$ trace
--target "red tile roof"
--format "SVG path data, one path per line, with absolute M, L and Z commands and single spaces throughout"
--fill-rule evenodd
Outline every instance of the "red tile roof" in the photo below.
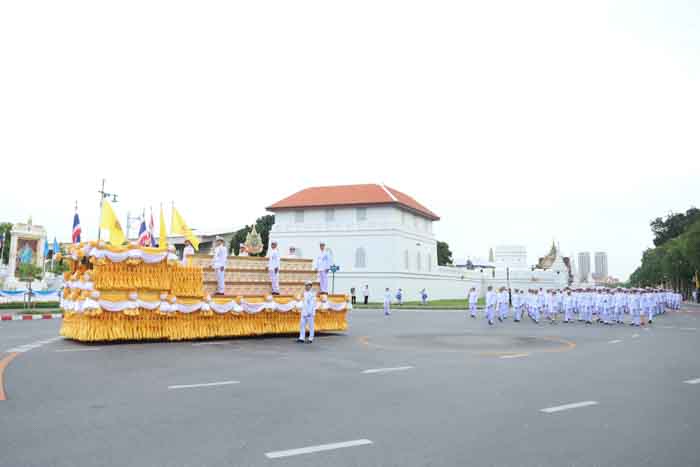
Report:
M 355 185 L 313 187 L 302 190 L 273 204 L 265 209 L 272 211 L 286 209 L 317 207 L 328 207 L 374 205 L 396 205 L 435 221 L 440 220 L 437 215 L 408 195 L 392 188 L 378 184 L 361 184 Z

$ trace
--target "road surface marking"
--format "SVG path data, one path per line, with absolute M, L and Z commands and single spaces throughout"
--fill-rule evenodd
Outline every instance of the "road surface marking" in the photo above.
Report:
M 676 327 L 674 326 L 663 326 L 663 328 L 668 329 L 673 329 Z
M 641 336 L 638 334 L 634 334 L 630 337 L 633 338 L 637 338 Z
M 370 374 L 388 372 L 402 371 L 405 370 L 413 369 L 415 367 L 409 366 L 402 366 L 404 367 L 382 368 L 374 369 L 370 369 L 362 371 L 363 374 Z
M 373 444 L 373 442 L 367 439 L 361 439 L 357 440 L 312 446 L 300 448 L 281 451 L 277 451 L 269 452 L 264 455 L 270 459 L 287 457 L 318 452 L 340 449 L 343 448 L 354 447 Z
M 530 355 L 526 353 L 522 353 L 520 354 L 505 355 L 498 357 L 501 359 L 511 359 L 518 358 L 527 357 Z
M 59 336 L 43 340 L 28 344 L 21 345 L 7 350 L 8 353 L 23 353 L 28 351 L 59 340 L 61 340 L 64 338 L 62 336 Z
M 682 327 L 678 329 L 681 329 L 679 330 L 694 331 L 698 329 L 694 327 Z
M 607 343 L 611 344 L 615 344 L 620 343 L 623 341 L 619 339 L 614 339 L 616 340 L 612 340 Z
M 5 369 L 9 364 L 19 353 L 11 353 L 0 360 L 0 401 L 6 400 L 6 395 L 4 391 L 4 386 L 3 375 Z
M 222 382 L 201 383 L 197 384 L 181 385 L 176 385 L 168 386 L 168 389 L 177 389 L 190 388 L 207 387 L 218 386 L 238 384 L 241 383 L 238 381 L 220 381 Z
M 226 345 L 231 343 L 229 342 L 196 342 L 198 343 L 193 343 L 192 346 L 196 346 L 213 345 Z
M 539 411 L 546 413 L 553 413 L 572 409 L 590 406 L 598 405 L 598 402 L 594 401 L 583 401 L 585 402 L 580 402 L 568 404 L 542 409 Z
M 695 378 L 697 379 L 693 379 L 685 381 L 684 382 L 684 383 L 693 385 L 696 384 L 700 384 L 700 378 Z
M 62 349 L 54 350 L 54 352 L 71 352 L 90 351 L 95 351 L 103 349 L 99 347 L 94 347 L 96 348 L 87 348 L 67 349 Z

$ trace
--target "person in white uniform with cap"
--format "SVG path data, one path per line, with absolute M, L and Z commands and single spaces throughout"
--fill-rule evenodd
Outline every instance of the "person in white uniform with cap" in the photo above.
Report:
M 332 260 L 331 256 L 329 252 L 326 248 L 326 244 L 322 241 L 320 244 L 320 252 L 316 260 L 315 268 L 318 272 L 321 293 L 328 294 L 328 273 L 332 264 Z
M 214 253 L 212 262 L 212 266 L 216 273 L 217 283 L 216 295 L 225 295 L 225 270 L 227 255 L 226 249 L 224 245 L 224 239 L 221 237 L 216 237 Z
M 193 255 L 195 254 L 195 250 L 190 240 L 185 240 L 185 246 L 183 250 L 182 265 L 187 266 L 191 264 L 191 260 Z
M 302 298 L 302 308 L 300 318 L 300 333 L 297 342 L 302 343 L 312 343 L 314 338 L 314 321 L 316 309 L 316 294 L 312 289 L 312 285 L 311 281 L 305 281 L 305 289 Z M 307 341 L 306 339 L 306 328 L 308 324 L 309 330 L 309 336 Z
M 280 256 L 276 241 L 271 241 L 271 245 L 270 249 L 268 253 L 268 270 L 271 283 L 272 295 L 279 295 L 279 282 L 280 260 Z

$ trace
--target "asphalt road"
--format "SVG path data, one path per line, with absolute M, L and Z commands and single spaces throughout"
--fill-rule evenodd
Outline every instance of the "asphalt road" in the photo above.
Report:
M 0 402 L 0 466 L 556 466 L 695 466 L 700 465 L 700 383 L 700 363 L 700 307 L 688 307 L 684 313 L 667 313 L 648 328 L 559 325 L 507 322 L 490 328 L 483 319 L 473 320 L 458 312 L 399 311 L 387 318 L 378 311 L 354 311 L 348 333 L 321 336 L 311 345 L 297 344 L 289 337 L 201 342 L 89 345 L 56 338 L 61 321 L 0 322 L 0 360 L 11 350 L 20 352 L 4 372 L 7 400 Z

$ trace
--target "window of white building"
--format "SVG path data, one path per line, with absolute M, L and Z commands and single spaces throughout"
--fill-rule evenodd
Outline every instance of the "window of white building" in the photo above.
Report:
M 325 210 L 325 218 L 327 223 L 334 222 L 335 220 L 335 209 L 331 208 Z
M 422 268 L 421 253 L 419 252 L 417 252 L 416 257 L 416 268 L 419 272 Z
M 296 210 L 295 213 L 294 220 L 295 218 L 295 223 L 303 223 L 304 221 L 304 211 L 302 210 Z
M 404 255 L 404 268 L 408 271 L 410 266 L 409 261 L 409 254 L 408 250 L 405 250 Z
M 355 268 L 366 268 L 366 252 L 364 248 L 358 248 L 355 252 Z
M 356 218 L 357 222 L 367 221 L 367 208 L 361 207 L 363 208 L 357 208 L 356 211 Z

